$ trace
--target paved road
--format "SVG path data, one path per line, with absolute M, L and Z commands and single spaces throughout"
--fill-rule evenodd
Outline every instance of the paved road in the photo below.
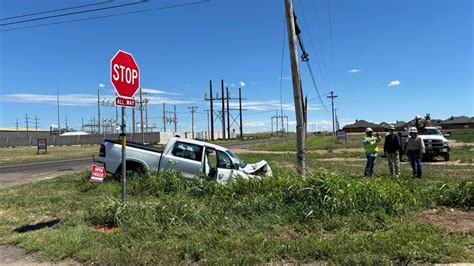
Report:
M 92 158 L 80 158 L 78 159 L 72 159 L 44 162 L 21 164 L 14 165 L 0 166 L 0 188 L 12 186 L 52 178 L 61 175 L 74 172 L 85 170 L 92 166 Z

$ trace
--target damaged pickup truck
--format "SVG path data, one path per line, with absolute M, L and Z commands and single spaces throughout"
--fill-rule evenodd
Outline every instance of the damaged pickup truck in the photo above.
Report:
M 272 176 L 272 170 L 266 161 L 262 161 L 254 164 L 247 164 L 231 151 L 229 149 L 216 145 L 200 141 L 180 138 L 171 138 L 168 142 L 163 150 L 155 147 L 132 142 L 127 142 L 126 153 L 126 167 L 127 175 L 151 171 L 153 172 L 180 171 L 185 178 L 197 178 L 204 175 L 223 183 L 224 183 L 230 178 L 239 176 L 247 178 L 258 175 Z M 109 174 L 120 175 L 121 167 L 121 145 L 119 140 L 105 140 L 101 146 L 99 156 L 96 161 L 104 166 Z

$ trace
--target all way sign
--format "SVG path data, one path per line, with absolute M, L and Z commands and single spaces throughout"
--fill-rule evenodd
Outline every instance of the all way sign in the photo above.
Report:
M 120 97 L 116 97 L 115 100 L 115 105 L 120 106 L 135 108 L 136 106 L 136 101 L 133 99 L 124 98 Z
M 116 98 L 115 103 L 117 105 L 125 107 L 136 107 L 136 102 L 132 99 L 138 89 L 140 85 L 140 71 L 138 66 L 132 54 L 119 50 L 111 60 L 111 81 L 119 97 Z

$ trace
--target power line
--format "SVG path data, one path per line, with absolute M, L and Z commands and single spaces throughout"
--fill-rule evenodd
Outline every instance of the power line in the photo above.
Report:
M 336 77 L 335 72 L 334 55 L 333 41 L 332 26 L 332 22 L 331 15 L 330 2 L 331 1 L 327 0 L 328 6 L 328 13 L 329 23 L 330 37 L 331 49 L 332 65 L 333 71 L 334 87 L 336 84 Z
M 309 29 L 309 25 L 307 22 L 303 6 L 302 0 L 299 0 L 301 10 L 303 17 L 303 21 L 308 33 L 312 50 L 316 55 L 316 51 L 312 37 L 311 32 Z M 316 64 L 318 68 L 323 82 L 328 86 L 328 83 L 323 73 L 321 65 L 319 62 L 319 60 L 316 60 Z
M 4 26 L 23 23 L 42 20 L 66 16 L 73 15 L 86 13 L 99 11 L 116 8 L 134 5 L 144 3 L 149 1 L 147 0 L 140 0 L 139 2 L 135 2 L 117 5 L 106 7 L 91 9 L 85 10 L 66 13 L 48 16 L 41 17 L 37 18 L 23 20 L 11 22 L 0 24 L 0 26 Z
M 299 43 L 303 55 L 301 57 L 302 61 L 306 63 L 312 80 L 313 85 L 318 95 L 321 100 L 321 103 L 326 111 L 328 112 L 328 110 L 323 101 L 315 78 L 310 64 L 309 63 L 309 56 L 306 52 L 303 43 L 303 41 L 300 35 L 301 33 L 299 26 L 296 21 L 296 15 L 294 24 L 295 22 L 296 33 Z
M 280 81 L 280 101 L 281 115 L 283 115 L 283 109 L 282 96 L 283 88 L 282 90 L 283 80 L 283 73 L 284 55 L 286 35 L 286 29 L 285 31 L 286 25 L 286 21 L 284 22 L 283 33 L 282 49 L 281 58 L 281 62 Z
M 52 13 L 60 11 L 75 9 L 87 7 L 91 6 L 95 6 L 104 4 L 109 3 L 115 1 L 113 0 L 108 0 L 102 2 L 90 4 L 75 6 L 64 8 L 51 10 L 34 13 L 27 14 L 14 16 L 10 17 L 2 18 L 0 18 L 0 21 L 8 20 L 13 19 L 31 16 L 39 15 L 43 14 Z
M 150 12 L 158 10 L 170 9 L 180 7 L 190 6 L 194 5 L 207 3 L 211 1 L 212 0 L 203 0 L 199 1 L 183 4 L 172 5 L 155 8 L 152 8 L 134 11 L 118 13 L 114 14 L 99 16 L 86 18 L 78 19 L 63 21 L 48 23 L 33 25 L 27 26 L 8 29 L 4 29 L 0 30 L 0 32 L 9 31 L 19 30 L 23 29 L 40 27 L 54 25 L 70 23 L 84 21 L 114 17 L 118 16 L 134 14 L 139 13 Z
M 326 107 L 325 103 L 324 103 L 319 90 L 312 70 L 311 66 L 307 60 L 306 64 L 308 68 L 308 70 L 310 74 L 313 85 L 318 95 L 318 97 L 316 98 L 320 99 L 320 101 L 326 112 L 329 112 L 328 108 Z

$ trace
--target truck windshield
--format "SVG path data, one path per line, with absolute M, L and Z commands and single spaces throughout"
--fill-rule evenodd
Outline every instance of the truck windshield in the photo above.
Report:
M 441 135 L 439 131 L 438 130 L 438 129 L 433 128 L 429 128 L 424 130 L 423 130 L 419 133 L 422 135 Z
M 241 168 L 244 168 L 246 165 L 246 163 L 242 160 L 235 154 L 231 151 L 229 150 L 225 151 L 227 152 L 229 156 L 231 156 L 234 161 L 238 163 Z

